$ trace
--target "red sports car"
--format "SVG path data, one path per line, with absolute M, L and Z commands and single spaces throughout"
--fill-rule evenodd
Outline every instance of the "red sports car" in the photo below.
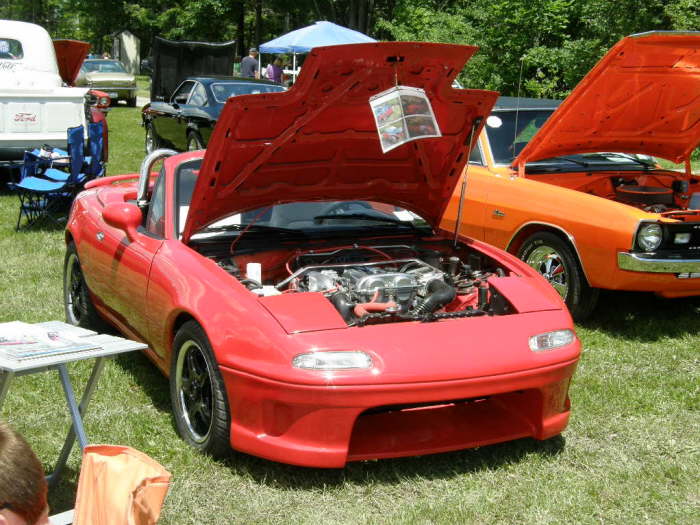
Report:
M 75 200 L 66 230 L 65 305 L 69 322 L 92 327 L 106 320 L 128 336 L 149 343 L 148 357 L 170 378 L 172 404 L 179 434 L 194 447 L 217 456 L 234 449 L 285 463 L 318 467 L 343 467 L 348 461 L 426 454 L 472 447 L 530 436 L 542 440 L 558 434 L 566 427 L 570 411 L 568 388 L 581 351 L 565 304 L 551 286 L 529 266 L 501 250 L 436 228 L 484 121 L 498 95 L 490 91 L 452 89 L 452 80 L 475 51 L 474 47 L 418 43 L 376 43 L 318 48 L 309 53 L 297 84 L 288 92 L 236 97 L 227 102 L 206 152 L 154 152 L 145 159 L 140 173 L 95 180 Z M 383 155 L 368 98 L 397 84 L 422 88 L 431 102 L 442 136 L 410 142 Z M 166 157 L 159 174 L 150 172 L 158 157 Z

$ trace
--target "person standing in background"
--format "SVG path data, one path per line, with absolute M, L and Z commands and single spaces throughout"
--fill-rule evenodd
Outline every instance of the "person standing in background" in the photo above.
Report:
M 24 438 L 4 423 L 0 421 L 0 525 L 49 525 L 48 514 L 47 494 L 48 488 L 43 469 L 41 464 Z
M 259 78 L 258 62 L 257 58 L 258 52 L 256 48 L 251 48 L 249 51 L 249 55 L 243 58 L 241 62 L 241 76 L 248 78 Z
M 282 66 L 282 60 L 280 57 L 276 57 L 272 63 L 267 66 L 267 77 L 268 79 L 280 84 L 282 83 L 282 75 L 283 71 Z

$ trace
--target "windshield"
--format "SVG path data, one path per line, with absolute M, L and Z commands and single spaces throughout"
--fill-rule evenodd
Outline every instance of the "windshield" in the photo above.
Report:
M 248 82 L 219 82 L 211 84 L 211 89 L 215 99 L 219 103 L 225 103 L 228 98 L 240 95 L 276 92 L 285 91 L 284 87 L 277 85 Z
M 511 110 L 494 112 L 487 119 L 485 128 L 495 163 L 502 165 L 510 165 L 518 155 L 544 124 L 554 111 L 554 109 L 523 109 L 519 111 Z M 558 169 L 563 170 L 563 166 L 573 169 L 582 167 L 589 168 L 599 166 L 611 166 L 639 169 L 653 166 L 653 158 L 645 155 L 637 155 L 608 152 L 599 152 L 570 155 L 551 159 L 546 159 L 528 163 L 528 166 L 546 164 L 550 165 L 556 164 Z
M 126 72 L 123 66 L 120 62 L 113 60 L 98 60 L 94 61 L 85 61 L 81 69 L 85 72 L 117 73 L 126 73 Z
M 215 235 L 220 232 L 255 231 L 295 232 L 300 233 L 334 231 L 356 231 L 360 229 L 387 229 L 391 232 L 429 228 L 428 224 L 419 216 L 402 208 L 390 204 L 368 201 L 352 200 L 350 201 L 303 201 L 269 206 L 231 215 L 214 223 L 194 236 L 195 239 Z M 195 183 L 198 173 L 198 169 L 186 167 L 179 169 L 177 183 L 177 226 L 179 236 L 183 232 Z

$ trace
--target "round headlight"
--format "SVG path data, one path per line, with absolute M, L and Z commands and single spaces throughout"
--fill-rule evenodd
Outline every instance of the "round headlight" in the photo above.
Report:
M 659 224 L 651 223 L 642 225 L 638 231 L 637 238 L 638 245 L 645 251 L 655 251 L 661 244 L 663 236 L 662 228 Z

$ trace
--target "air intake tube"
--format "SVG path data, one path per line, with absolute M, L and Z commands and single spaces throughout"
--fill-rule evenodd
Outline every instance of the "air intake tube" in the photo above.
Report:
M 418 315 L 422 315 L 434 312 L 436 309 L 443 307 L 453 301 L 456 296 L 456 289 L 439 279 L 435 279 L 431 281 L 427 285 L 428 294 L 421 304 L 418 305 L 414 310 L 414 314 Z

